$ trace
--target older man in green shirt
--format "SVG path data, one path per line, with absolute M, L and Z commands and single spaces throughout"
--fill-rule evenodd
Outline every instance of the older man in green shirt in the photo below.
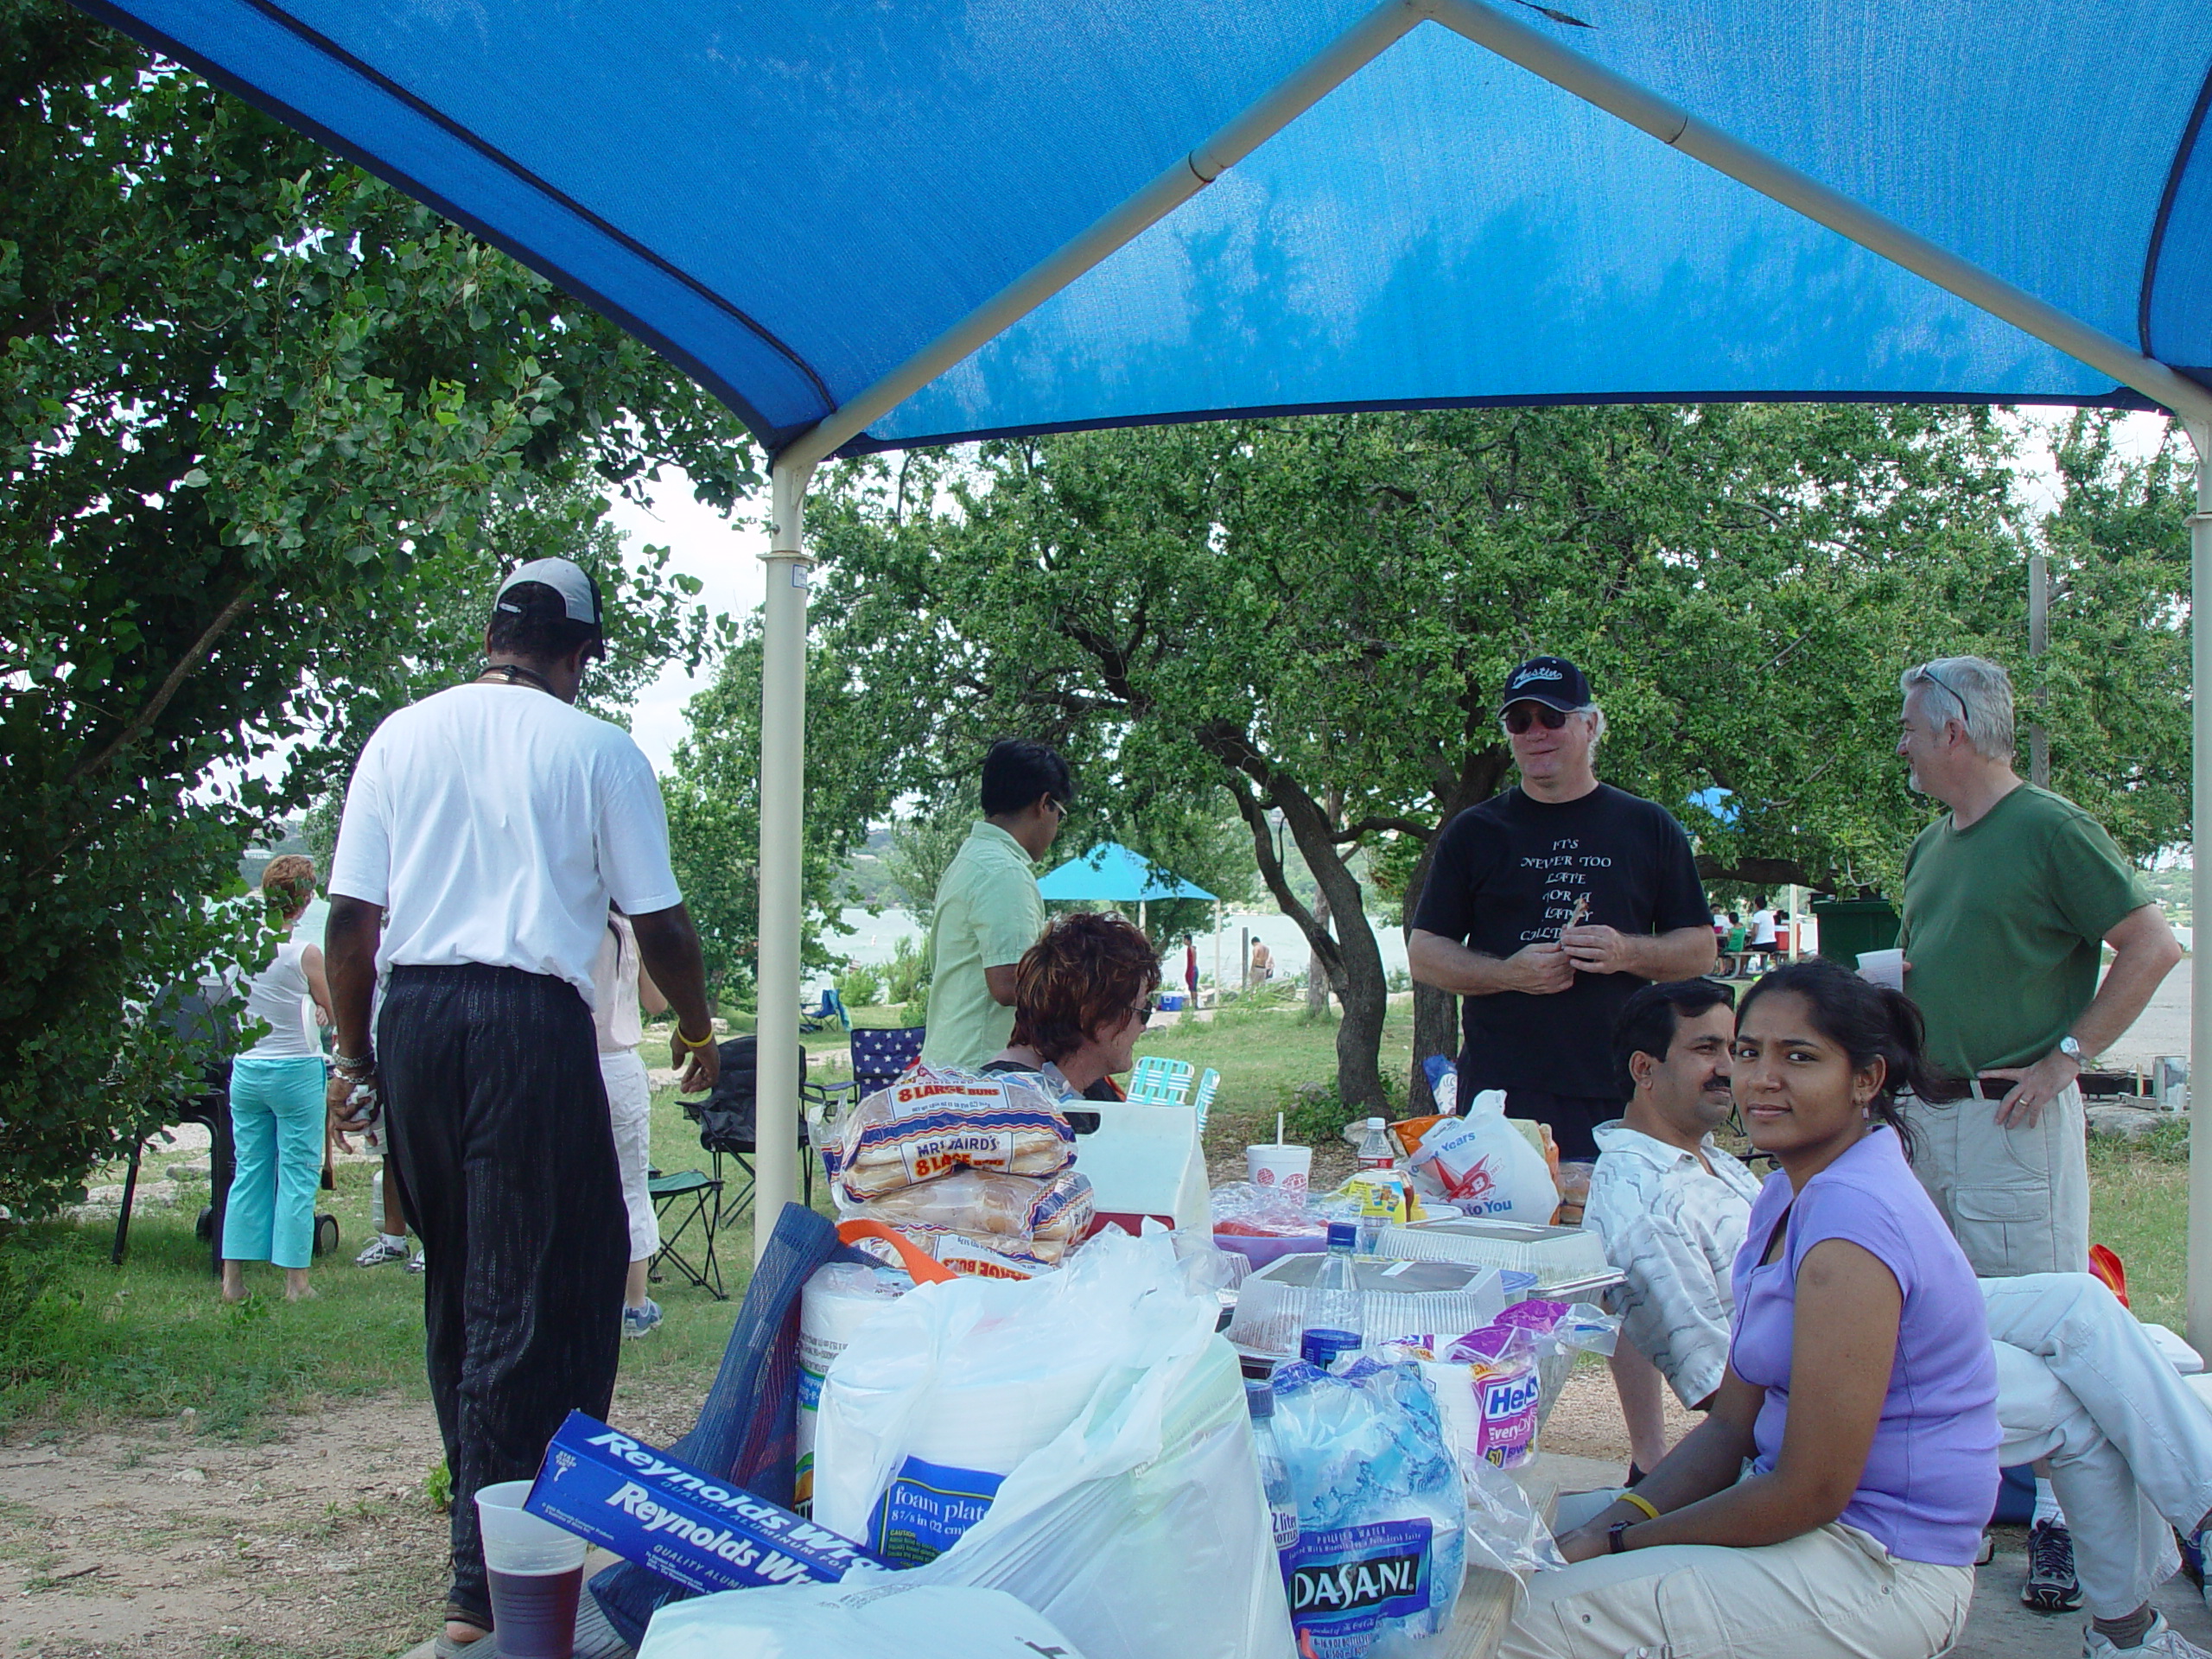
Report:
M 984 819 L 976 823 L 940 881 L 936 896 L 932 931 L 932 976 L 922 1060 L 933 1067 L 978 1067 L 1006 1048 L 1013 1030 L 1015 967 L 1045 928 L 1046 916 L 1031 867 L 1047 853 L 1068 810 L 1073 788 L 1065 760 L 1045 745 L 1006 739 L 994 745 L 983 762 L 980 797 Z
M 1910 764 L 1912 786 L 1952 809 L 1918 836 L 1905 861 L 1901 943 L 1907 963 L 1905 990 L 1926 1019 L 1929 1058 L 1952 1079 L 1941 1099 L 1904 1099 L 1905 1113 L 1919 1140 L 1913 1163 L 1980 1276 L 2087 1270 L 2088 1202 L 2080 1071 L 2133 1023 L 2182 950 L 2137 871 L 2100 825 L 2072 802 L 2025 783 L 2013 772 L 2014 721 L 2010 680 L 2002 666 L 1975 656 L 1933 661 L 1904 675 L 1899 754 Z M 2101 945 L 2115 952 L 2100 985 Z

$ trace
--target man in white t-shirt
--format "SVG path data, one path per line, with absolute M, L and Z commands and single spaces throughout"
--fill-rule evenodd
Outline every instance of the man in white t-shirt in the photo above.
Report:
M 452 1572 L 442 1652 L 480 1641 L 493 1622 L 474 1494 L 483 1485 L 533 1476 L 548 1441 L 572 1408 L 604 1418 L 616 1374 L 630 1237 L 593 1020 L 594 963 L 613 901 L 631 917 L 644 965 L 679 1015 L 672 1053 L 690 1090 L 710 1088 L 719 1066 L 698 942 L 670 867 L 663 802 L 648 761 L 624 731 L 573 708 L 587 664 L 605 652 L 596 584 L 569 560 L 525 563 L 502 586 L 485 639 L 489 667 L 477 678 L 394 713 L 372 734 L 352 777 L 331 874 L 325 946 L 339 1039 L 330 1113 L 335 1128 L 352 1130 L 380 1094 L 406 1211 L 424 1245 L 428 1370 L 452 1479 Z

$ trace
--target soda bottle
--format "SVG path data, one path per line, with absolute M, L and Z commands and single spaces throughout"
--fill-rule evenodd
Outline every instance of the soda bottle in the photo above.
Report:
M 1372 1116 L 1366 1120 L 1365 1134 L 1357 1152 L 1358 1168 L 1363 1169 L 1389 1169 L 1395 1167 L 1395 1155 L 1387 1132 L 1385 1118 Z
M 1289 1581 L 1300 1535 L 1299 1513 L 1287 1469 L 1277 1440 L 1273 1422 L 1274 1402 L 1271 1382 L 1246 1381 L 1245 1389 L 1259 1471 L 1271 1518 L 1274 1541 L 1286 1586 Z
M 1354 1254 L 1357 1234 L 1357 1223 L 1334 1220 L 1327 1227 L 1327 1249 L 1307 1299 L 1306 1323 L 1301 1338 L 1301 1357 L 1325 1370 L 1336 1353 L 1357 1351 L 1364 1344 L 1363 1298 L 1355 1277 Z

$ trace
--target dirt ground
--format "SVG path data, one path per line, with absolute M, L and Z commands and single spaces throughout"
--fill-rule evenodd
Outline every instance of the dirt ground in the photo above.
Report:
M 429 1404 L 397 1399 L 339 1406 L 283 1421 L 273 1438 L 255 1445 L 201 1436 L 191 1420 L 10 1437 L 0 1449 L 0 1653 L 62 1659 L 385 1659 L 434 1633 L 445 1586 L 446 1516 L 430 1507 L 423 1483 L 442 1454 Z M 653 1443 L 664 1444 L 690 1429 L 698 1395 L 627 1386 L 618 1389 L 613 1420 Z

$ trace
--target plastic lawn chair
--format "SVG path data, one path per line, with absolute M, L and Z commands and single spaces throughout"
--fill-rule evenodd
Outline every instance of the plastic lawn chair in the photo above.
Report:
M 1220 1075 L 1217 1070 L 1208 1067 L 1199 1076 L 1191 1103 L 1196 1110 L 1198 1132 L 1203 1136 L 1211 1107 L 1219 1087 Z
M 1150 1054 L 1138 1058 L 1132 1072 L 1127 1096 L 1129 1101 L 1161 1104 L 1188 1105 L 1196 1070 L 1192 1063 Z

